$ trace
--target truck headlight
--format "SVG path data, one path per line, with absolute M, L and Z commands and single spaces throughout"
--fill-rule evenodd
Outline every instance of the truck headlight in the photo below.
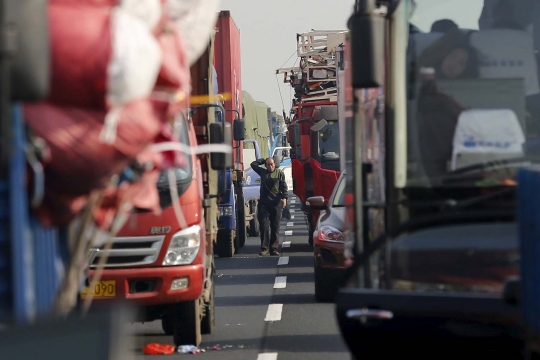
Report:
M 163 263 L 164 266 L 183 265 L 191 264 L 197 256 L 200 246 L 200 234 L 201 228 L 196 225 L 180 231 L 173 235 Z
M 221 206 L 223 207 L 219 207 L 219 212 L 220 216 L 232 216 L 232 206 Z
M 318 232 L 318 238 L 323 241 L 344 243 L 345 239 L 345 238 L 342 232 L 334 227 L 329 225 L 324 225 L 322 226 L 321 226 Z

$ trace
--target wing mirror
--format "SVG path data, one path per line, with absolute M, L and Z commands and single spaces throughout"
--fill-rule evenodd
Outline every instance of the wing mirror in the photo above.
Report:
M 315 210 L 326 210 L 328 207 L 327 203 L 324 198 L 323 196 L 315 196 L 313 197 L 309 197 L 306 202 L 306 206 L 307 206 Z
M 6 1 L 2 0 L 4 11 L 4 20 L 7 25 L 3 31 L 12 36 L 4 35 L 7 41 L 4 45 L 12 57 L 9 67 L 11 100 L 20 101 L 34 101 L 41 100 L 47 97 L 49 93 L 50 83 L 50 45 L 46 0 L 12 0 Z
M 245 140 L 245 121 L 242 119 L 235 119 L 233 123 L 233 133 L 234 141 L 241 141 Z
M 350 18 L 348 22 L 351 51 L 351 73 L 353 89 L 381 87 L 384 83 L 384 54 L 385 18 L 374 13 L 375 5 L 375 0 L 366 0 L 359 4 L 362 4 Z
M 211 123 L 209 131 L 210 133 L 210 144 L 232 144 L 231 133 L 231 124 L 224 122 L 226 123 Z M 222 170 L 231 169 L 233 166 L 232 157 L 232 153 L 210 153 L 210 160 L 211 166 L 213 170 Z

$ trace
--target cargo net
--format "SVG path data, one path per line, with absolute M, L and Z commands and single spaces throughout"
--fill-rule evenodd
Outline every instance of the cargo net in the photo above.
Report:
M 307 33 L 297 34 L 297 53 L 299 60 L 299 66 L 287 68 L 283 68 L 276 70 L 276 74 L 283 74 L 284 78 L 284 83 L 289 83 L 294 90 L 293 107 L 300 103 L 320 101 L 337 101 L 338 92 L 337 87 L 337 75 L 341 62 L 347 31 L 312 31 Z

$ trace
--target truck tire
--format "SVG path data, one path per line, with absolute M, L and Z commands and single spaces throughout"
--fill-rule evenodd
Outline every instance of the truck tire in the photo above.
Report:
M 162 328 L 165 334 L 168 335 L 173 335 L 174 329 L 174 327 L 173 316 L 169 315 L 163 315 L 161 322 L 162 322 Z
M 218 231 L 216 247 L 215 248 L 215 253 L 220 257 L 232 257 L 235 252 L 235 230 L 230 230 L 228 231 Z
M 181 302 L 174 304 L 173 315 L 173 341 L 175 346 L 186 345 L 192 345 L 199 346 L 202 340 L 201 329 L 201 311 L 200 300 L 198 300 Z
M 329 277 L 327 272 L 315 265 L 314 264 L 315 290 L 315 300 L 318 302 L 323 302 L 325 303 L 334 301 L 335 293 L 335 288 L 334 283 L 330 277 Z
M 260 226 L 257 215 L 257 210 L 256 208 L 254 217 L 249 223 L 249 235 L 253 237 L 257 237 L 260 236 Z
M 208 302 L 204 302 L 204 312 L 203 317 L 201 321 L 201 330 L 202 334 L 211 334 L 212 330 L 215 326 L 215 285 L 212 281 L 212 288 L 210 292 L 210 298 Z
M 308 217 L 307 215 L 308 221 L 308 242 L 310 246 L 313 246 L 313 242 L 314 242 L 313 238 L 314 226 L 311 213 L 308 213 Z
M 237 211 L 236 224 L 236 232 L 237 240 L 237 244 L 236 250 L 242 247 L 245 245 L 247 233 L 246 232 L 245 207 L 244 196 L 241 188 L 238 190 L 236 200 L 237 200 L 236 207 Z

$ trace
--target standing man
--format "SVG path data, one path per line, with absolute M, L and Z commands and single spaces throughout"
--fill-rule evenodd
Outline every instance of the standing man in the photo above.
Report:
M 255 160 L 251 164 L 251 168 L 260 176 L 261 180 L 260 198 L 258 208 L 258 219 L 261 226 L 260 237 L 261 235 L 261 256 L 268 255 L 279 256 L 278 248 L 279 246 L 279 228 L 283 209 L 287 205 L 288 190 L 284 174 L 280 169 L 276 169 L 276 165 L 273 158 Z M 265 163 L 266 169 L 259 167 Z

